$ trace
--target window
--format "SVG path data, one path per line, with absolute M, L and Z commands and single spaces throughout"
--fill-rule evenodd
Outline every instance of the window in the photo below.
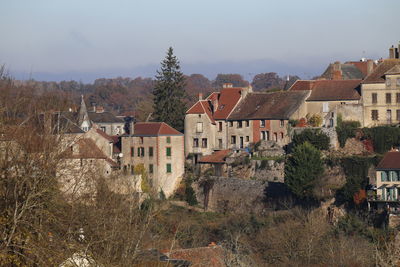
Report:
M 233 127 L 233 121 L 230 121 L 229 124 L 230 127 Z
M 265 120 L 261 120 L 261 127 L 265 127 Z
M 323 102 L 323 112 L 329 112 L 329 103 L 327 102 Z
M 134 147 L 131 147 L 131 152 L 130 150 L 131 157 L 134 157 Z
M 222 122 L 218 122 L 218 131 L 221 132 L 222 132 L 222 128 L 223 126 Z
M 262 138 L 262 140 L 266 140 L 266 132 L 264 131 L 261 132 Z
M 389 173 L 390 177 L 390 181 L 399 181 L 399 179 L 398 172 L 396 171 L 390 171 Z
M 391 79 L 390 78 L 386 78 L 386 86 L 389 87 L 391 86 Z
M 278 140 L 278 134 L 276 133 L 274 133 L 274 141 L 277 142 Z
M 203 131 L 203 123 L 201 122 L 197 122 L 196 128 L 196 132 L 198 133 L 202 133 Z
M 144 138 L 142 137 L 140 137 L 139 142 L 141 144 L 145 143 L 144 142 Z
M 208 144 L 207 143 L 207 138 L 202 138 L 202 148 L 207 148 Z
M 397 121 L 400 121 L 400 109 L 396 110 L 396 117 Z
M 388 181 L 388 176 L 386 171 L 381 171 L 381 181 L 383 182 Z
M 149 164 L 149 173 L 152 174 L 153 174 L 153 170 L 154 172 L 153 168 L 153 164 Z
M 242 121 L 238 121 L 237 124 L 237 128 L 242 128 Z
M 166 139 L 166 143 L 170 144 L 171 142 L 171 137 L 167 137 Z
M 392 121 L 392 113 L 390 109 L 388 109 L 386 115 L 387 119 L 387 123 L 389 123 L 389 125 Z
M 379 118 L 378 110 L 371 110 L 371 116 L 372 120 L 376 121 L 380 119 Z
M 400 86 L 400 78 L 397 78 L 396 81 L 396 85 L 399 86 Z
M 140 153 L 141 151 L 139 146 L 137 149 L 137 157 L 140 157 Z
M 171 173 L 172 171 L 172 165 L 169 163 L 167 163 L 166 166 L 166 171 L 167 173 Z
M 270 141 L 268 140 L 270 140 L 270 135 L 269 131 L 266 131 L 266 140 Z
M 284 127 L 284 120 L 280 120 L 280 126 L 281 128 Z
M 377 93 L 372 93 L 372 102 L 373 104 L 377 104 L 378 100 L 377 99 Z
M 167 147 L 166 150 L 166 155 L 167 157 L 171 157 L 172 152 L 171 151 L 171 147 Z
M 231 138 L 231 144 L 236 144 L 236 136 L 232 135 Z
M 220 149 L 224 148 L 223 147 L 223 143 L 222 139 L 218 139 L 218 144 Z
M 101 126 L 100 129 L 101 131 L 106 132 L 106 127 L 105 126 Z
M 284 133 L 281 132 L 280 135 L 281 135 L 281 139 L 284 139 Z
M 386 93 L 386 104 L 391 104 L 391 93 Z
M 246 127 L 249 127 L 250 125 L 250 121 L 248 120 L 246 120 Z
M 153 157 L 153 147 L 149 147 L 149 157 Z
M 144 151 L 144 147 L 138 147 L 137 150 L 137 157 L 144 157 L 145 153 Z
M 199 139 L 198 138 L 194 138 L 193 141 L 193 147 L 199 147 Z
M 400 101 L 400 93 L 396 93 L 396 103 L 398 103 L 399 105 Z
M 246 140 L 245 138 L 246 142 L 249 142 L 249 136 L 246 136 Z

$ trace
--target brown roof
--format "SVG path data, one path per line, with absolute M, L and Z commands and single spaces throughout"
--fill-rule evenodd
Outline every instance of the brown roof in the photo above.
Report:
M 396 65 L 390 69 L 390 70 L 385 73 L 385 75 L 387 75 L 400 74 L 400 64 L 398 65 Z
M 350 64 L 356 66 L 362 73 L 365 78 L 368 74 L 368 66 L 370 59 L 366 61 L 349 61 L 344 64 Z M 373 68 L 372 66 L 373 70 L 377 65 L 372 60 Z
M 99 129 L 96 129 L 96 133 L 97 133 L 101 136 L 108 140 L 109 142 L 113 142 L 114 140 L 112 136 L 110 136 L 103 131 Z
M 136 136 L 153 136 L 172 135 L 184 135 L 167 124 L 163 122 L 138 122 L 134 124 L 134 131 L 133 135 Z
M 302 80 L 298 80 L 288 89 L 291 91 L 295 91 L 312 90 L 311 94 L 307 101 L 330 101 L 353 100 L 359 100 L 361 97 L 359 91 L 359 86 L 362 80 Z
M 227 119 L 227 118 L 241 98 L 241 92 L 242 88 L 223 88 L 220 93 L 219 95 L 218 102 L 218 107 L 213 116 L 215 120 L 223 120 Z
M 105 111 L 103 112 L 88 112 L 89 119 L 93 122 L 96 123 L 124 123 L 124 120 L 121 118 L 116 117 L 115 115 L 110 112 Z
M 386 72 L 387 72 L 395 66 L 399 64 L 400 64 L 400 59 L 385 59 L 379 64 L 371 74 L 367 76 L 363 82 L 364 83 L 384 83 L 385 81 L 384 76 Z
M 189 266 L 199 266 L 222 267 L 226 267 L 225 261 L 225 253 L 223 248 L 219 246 L 215 245 L 215 246 L 204 247 L 185 249 L 174 250 L 168 253 L 166 253 L 170 259 L 182 259 L 190 262 L 192 264 Z
M 391 169 L 395 169 L 400 170 L 400 152 L 398 151 L 390 151 L 385 154 L 384 157 L 379 163 L 376 169 L 378 170 Z
M 292 114 L 297 110 L 306 99 L 309 94 L 309 91 L 279 91 L 281 92 L 265 93 L 249 93 L 245 99 L 238 105 L 228 119 L 230 120 L 263 119 L 289 119 Z
M 229 149 L 227 150 L 223 150 L 214 152 L 210 155 L 204 156 L 199 159 L 199 162 L 202 163 L 225 163 L 225 160 L 228 155 L 233 151 Z

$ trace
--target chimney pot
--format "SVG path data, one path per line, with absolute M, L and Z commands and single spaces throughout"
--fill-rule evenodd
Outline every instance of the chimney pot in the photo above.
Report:
M 223 83 L 223 88 L 232 88 L 233 86 L 233 84 L 231 83 Z
M 199 102 L 201 100 L 203 100 L 203 93 L 198 93 L 198 98 Z

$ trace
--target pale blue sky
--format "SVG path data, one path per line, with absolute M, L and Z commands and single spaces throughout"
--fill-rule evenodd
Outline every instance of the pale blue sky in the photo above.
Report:
M 237 72 L 250 77 L 252 73 L 276 71 L 282 74 L 293 73 L 303 76 L 318 74 L 331 61 L 357 60 L 364 56 L 376 59 L 387 56 L 387 47 L 400 41 L 399 0 L 282 0 L 278 1 L 260 0 L 241 1 L 237 0 L 148 0 L 114 1 L 94 0 L 0 0 L 0 64 L 6 64 L 12 73 L 23 78 L 31 71 L 34 78 L 77 79 L 89 80 L 97 77 L 152 75 L 163 58 L 168 47 L 173 46 L 185 73 L 202 73 L 210 77 L 219 72 Z

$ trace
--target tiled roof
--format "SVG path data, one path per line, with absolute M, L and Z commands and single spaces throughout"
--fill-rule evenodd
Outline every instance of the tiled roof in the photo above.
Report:
M 215 120 L 222 120 L 227 119 L 227 118 L 241 98 L 241 92 L 242 88 L 223 88 L 220 93 L 219 96 L 218 103 L 218 107 L 213 116 Z
M 113 142 L 114 140 L 112 136 L 110 136 L 103 131 L 99 129 L 96 128 L 95 130 L 96 132 L 97 133 L 104 138 L 110 142 Z
M 385 75 L 387 75 L 400 74 L 400 64 L 398 65 L 396 65 L 390 69 L 390 70 L 385 73 Z
M 376 168 L 377 170 L 381 170 L 394 169 L 400 170 L 400 152 L 396 151 L 390 151 L 385 154 L 383 159 L 381 160 Z
M 361 97 L 359 93 L 359 86 L 362 80 L 307 80 L 309 81 L 301 80 L 297 80 L 289 90 L 291 91 L 295 91 L 312 90 L 311 94 L 307 101 L 330 101 L 353 100 L 359 100 Z
M 199 161 L 201 163 L 225 163 L 225 160 L 228 155 L 233 151 L 229 149 L 227 150 L 216 151 L 211 154 L 212 155 L 207 155 L 200 158 Z
M 74 151 L 76 148 L 76 152 L 72 151 L 71 147 L 64 151 L 63 156 L 64 158 L 75 159 L 105 159 L 109 164 L 114 166 L 116 163 L 109 158 L 98 148 L 93 140 L 86 138 L 82 138 L 75 142 L 73 146 Z
M 384 59 L 375 69 L 375 70 L 364 79 L 363 83 L 384 83 L 385 81 L 384 77 L 385 73 L 392 69 L 396 65 L 400 64 L 400 59 Z
M 249 93 L 245 99 L 238 105 L 228 119 L 233 120 L 260 119 L 289 119 L 292 114 L 297 110 L 306 99 L 309 94 L 309 91 L 279 91 L 281 92 L 265 93 Z
M 365 76 L 355 65 L 351 64 L 342 64 L 338 63 L 336 64 L 340 64 L 341 73 L 341 77 L 343 80 L 356 79 L 363 79 Z M 334 75 L 334 64 L 330 64 L 323 74 L 322 73 L 321 78 L 329 79 L 333 79 Z
M 124 120 L 115 116 L 115 115 L 109 112 L 105 111 L 103 112 L 88 112 L 89 118 L 89 119 L 95 123 L 124 123 Z
M 350 64 L 356 66 L 362 73 L 364 78 L 365 77 L 368 75 L 368 66 L 369 62 L 367 61 L 349 61 L 344 64 Z M 376 66 L 375 62 L 372 61 L 371 63 L 373 64 L 372 66 L 373 70 Z
M 136 136 L 153 136 L 172 135 L 184 135 L 167 124 L 163 122 L 138 122 L 134 124 L 134 131 L 133 135 Z
M 215 245 L 216 246 L 202 247 L 186 249 L 182 249 L 174 250 L 168 253 L 166 253 L 170 259 L 182 259 L 190 262 L 192 264 L 189 266 L 199 266 L 222 267 L 226 267 L 229 265 L 225 264 L 225 255 L 224 250 L 222 247 Z
M 213 124 L 215 124 L 215 121 L 213 117 L 213 114 L 211 101 L 205 100 L 200 100 L 192 106 L 186 113 L 189 114 L 207 114 Z

